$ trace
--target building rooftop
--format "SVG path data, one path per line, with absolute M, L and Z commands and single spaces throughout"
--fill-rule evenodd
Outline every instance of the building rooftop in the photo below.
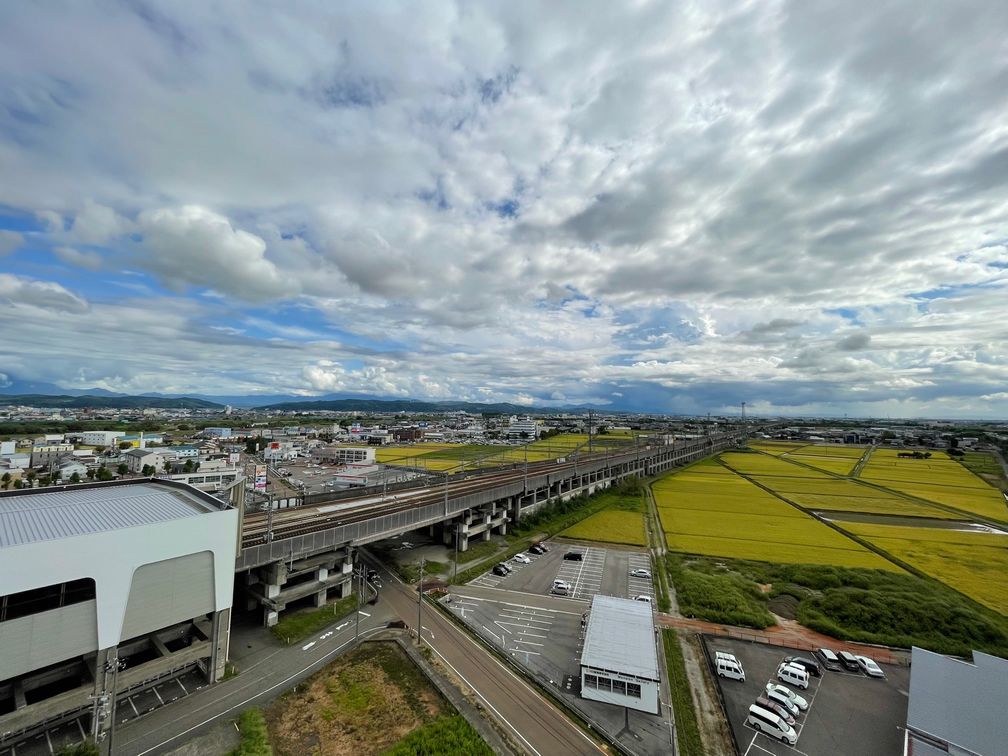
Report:
M 134 483 L 101 483 L 37 490 L 0 492 L 0 548 L 68 538 L 173 520 L 221 510 L 224 504 L 197 490 L 180 484 L 161 481 L 146 481 Z
M 581 660 L 582 665 L 628 674 L 652 680 L 659 680 L 659 673 L 652 610 L 649 603 L 601 595 L 596 595 L 592 602 Z
M 1004 715 L 1008 701 L 1008 660 L 974 650 L 972 663 L 955 659 L 916 647 L 912 648 L 910 691 L 907 720 L 907 727 L 977 754 L 992 754 L 1005 753 L 1005 745 L 1008 741 L 1008 720 Z

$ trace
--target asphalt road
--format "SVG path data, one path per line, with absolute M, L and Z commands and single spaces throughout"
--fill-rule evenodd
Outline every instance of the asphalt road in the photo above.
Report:
M 581 756 L 585 754 L 606 753 L 561 711 L 432 606 L 424 605 L 422 613 L 422 635 L 424 644 L 471 689 L 514 741 L 536 756 Z M 413 629 L 417 623 L 417 594 L 414 589 L 401 583 L 386 570 L 380 569 L 387 583 L 382 593 L 382 601 L 391 606 Z
M 259 656 L 232 679 L 203 689 L 117 729 L 115 735 L 114 750 L 116 756 L 140 756 L 165 752 L 204 732 L 223 718 L 237 718 L 240 711 L 251 706 L 261 706 L 316 672 L 339 654 L 350 649 L 353 643 L 356 623 L 353 615 L 290 647 L 280 646 Z M 361 638 L 383 630 L 392 615 L 380 600 L 376 606 L 365 605 L 363 611 L 371 616 L 360 616 Z

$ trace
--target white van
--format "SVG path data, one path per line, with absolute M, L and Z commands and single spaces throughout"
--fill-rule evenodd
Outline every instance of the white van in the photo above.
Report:
M 797 740 L 797 732 L 774 713 L 753 703 L 749 708 L 746 723 L 759 731 L 776 738 L 789 745 L 794 746 Z
M 794 664 L 788 663 L 782 663 L 777 670 L 777 678 L 782 681 L 803 689 L 807 689 L 809 684 L 809 677 L 808 673 L 804 668 Z
M 722 656 L 719 654 L 715 659 L 716 672 L 718 676 L 745 682 L 745 673 L 740 663 L 732 655 L 728 654 Z

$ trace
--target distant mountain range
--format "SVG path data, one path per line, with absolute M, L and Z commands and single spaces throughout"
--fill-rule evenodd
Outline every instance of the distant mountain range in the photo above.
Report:
M 163 398 L 140 396 L 102 396 L 84 395 L 80 396 L 37 394 L 25 394 L 23 395 L 0 395 L 0 406 L 19 406 L 84 409 L 88 408 L 139 409 L 151 408 L 166 409 L 212 409 L 225 410 L 224 405 L 196 398 L 185 397 L 173 398 Z

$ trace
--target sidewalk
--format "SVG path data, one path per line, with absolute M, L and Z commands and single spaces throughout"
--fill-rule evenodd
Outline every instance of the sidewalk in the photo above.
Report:
M 909 652 L 878 646 L 846 642 L 819 633 L 790 620 L 781 620 L 782 624 L 763 630 L 731 626 L 691 619 L 674 617 L 664 614 L 657 614 L 659 626 L 712 635 L 716 635 L 809 651 L 822 647 L 830 648 L 835 651 L 843 650 L 869 657 L 880 663 L 891 664 L 907 664 L 909 660 Z

